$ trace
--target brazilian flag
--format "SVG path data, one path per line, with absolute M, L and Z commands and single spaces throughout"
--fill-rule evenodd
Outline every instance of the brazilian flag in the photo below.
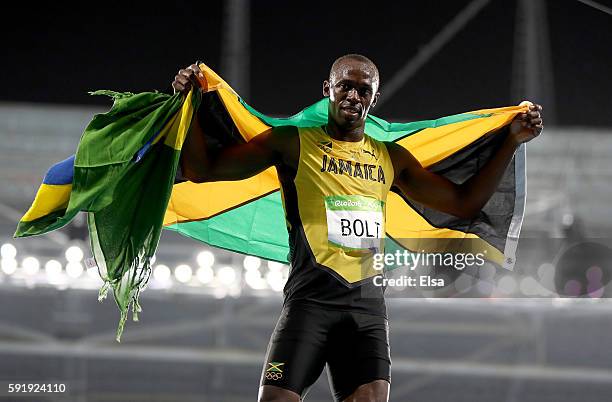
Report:
M 289 250 L 288 237 L 276 171 L 273 167 L 245 180 L 207 183 L 175 182 L 180 152 L 195 113 L 199 113 L 201 125 L 212 152 L 247 141 L 273 127 L 287 125 L 301 127 L 320 126 L 327 123 L 328 99 L 323 99 L 288 118 L 274 118 L 261 114 L 247 104 L 212 70 L 201 64 L 204 77 L 201 91 L 192 91 L 186 97 L 180 94 L 144 93 L 139 94 L 98 91 L 92 94 L 112 96 L 115 102 L 109 112 L 95 116 L 84 132 L 75 155 L 51 167 L 47 173 L 32 205 L 18 225 L 15 237 L 38 235 L 63 227 L 80 211 L 87 212 L 92 252 L 105 284 L 100 293 L 101 299 L 111 287 L 122 315 L 117 334 L 118 340 L 131 307 L 136 321 L 140 307 L 137 297 L 148 281 L 151 270 L 150 264 L 158 243 L 162 227 L 214 246 L 275 261 L 286 262 Z M 487 250 L 487 258 L 503 267 L 512 268 L 524 210 L 525 190 L 525 153 L 522 145 L 498 189 L 475 219 L 462 219 L 427 208 L 401 196 L 397 191 L 388 195 L 386 221 L 387 237 L 401 247 L 412 250 L 443 249 L 448 239 L 473 239 L 470 243 Z M 376 139 L 396 142 L 410 151 L 423 166 L 458 183 L 465 181 L 479 170 L 493 154 L 503 139 L 504 128 L 518 114 L 527 111 L 528 104 L 517 106 L 474 111 L 430 120 L 406 123 L 391 123 L 371 115 L 367 118 L 365 132 Z M 430 239 L 440 239 L 434 245 Z

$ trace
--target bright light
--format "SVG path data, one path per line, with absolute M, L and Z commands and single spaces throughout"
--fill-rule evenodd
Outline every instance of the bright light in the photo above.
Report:
M 479 292 L 483 295 L 488 296 L 492 293 L 494 289 L 494 285 L 491 283 L 487 281 L 483 280 L 479 280 L 476 284 L 476 287 Z
M 100 276 L 97 267 L 91 267 L 86 269 L 86 273 L 88 277 L 96 279 L 100 278 Z
M 1 270 L 7 275 L 11 275 L 16 271 L 17 267 L 17 262 L 15 259 L 11 258 L 12 259 L 6 258 L 2 258 L 0 265 Z
M 260 271 L 256 269 L 252 269 L 246 271 L 244 275 L 245 281 L 248 286 L 256 290 L 260 290 L 266 288 L 266 281 L 263 279 Z
M 529 296 L 534 296 L 538 294 L 539 293 L 538 284 L 533 277 L 526 277 L 521 280 L 521 281 L 519 286 L 520 290 L 524 295 Z
M 179 282 L 184 283 L 188 283 L 191 279 L 193 275 L 192 268 L 188 265 L 183 264 L 176 267 L 174 273 L 175 277 Z
M 238 286 L 233 286 L 235 287 L 231 287 L 228 291 L 229 296 L 236 298 L 240 296 L 241 294 L 241 288 Z
M 519 288 L 522 293 L 527 296 L 549 296 L 553 293 L 547 289 L 534 278 L 532 277 L 526 277 L 520 281 Z
M 228 293 L 228 291 L 226 288 L 222 287 L 215 287 L 213 291 L 214 293 L 214 297 L 218 299 L 220 299 L 226 297 Z
M 463 273 L 454 281 L 454 285 L 457 291 L 460 293 L 466 292 L 472 288 L 473 284 L 473 278 L 470 274 Z
M 542 284 L 545 289 L 555 289 L 555 266 L 550 263 L 542 263 L 538 269 L 537 272 L 539 278 L 538 282 Z
M 78 263 L 82 261 L 84 255 L 82 249 L 78 246 L 71 246 L 67 250 L 66 249 L 65 256 L 69 263 Z
M 165 282 L 169 280 L 171 276 L 171 271 L 169 267 L 165 265 L 161 264 L 159 265 L 158 265 L 153 269 L 153 273 L 154 279 L 160 282 Z
M 236 273 L 234 268 L 230 266 L 225 266 L 221 268 L 220 268 L 217 274 L 220 283 L 226 286 L 233 284 L 236 279 Z
M 211 267 L 214 263 L 215 259 L 213 253 L 209 251 L 201 251 L 197 256 L 197 262 L 199 266 L 204 267 Z
M 484 265 L 480 267 L 478 271 L 479 276 L 479 280 L 480 279 L 485 281 L 494 279 L 495 273 L 495 268 L 492 264 L 488 263 L 485 263 Z
M 269 285 L 274 291 L 281 291 L 283 288 L 284 284 L 284 280 L 282 272 L 279 270 L 272 270 L 267 273 L 266 278 Z
M 30 256 L 27 257 L 22 260 L 22 266 L 23 270 L 26 275 L 32 276 L 37 274 L 40 268 L 40 263 L 38 259 L 34 257 Z
M 565 213 L 562 217 L 562 221 L 563 225 L 567 227 L 572 225 L 574 222 L 574 215 L 571 213 Z
M 54 282 L 58 280 L 61 276 L 62 272 L 62 266 L 60 262 L 55 260 L 49 260 L 45 265 L 45 271 L 48 278 L 50 282 Z
M 541 264 L 537 271 L 539 278 L 543 278 L 550 275 L 554 277 L 554 273 L 555 267 L 553 264 L 549 263 L 544 263 L 542 264 Z
M 213 280 L 214 276 L 214 272 L 212 268 L 208 266 L 202 266 L 197 270 L 196 275 L 198 280 L 203 284 L 207 284 L 211 282 Z
M 267 265 L 270 270 L 279 270 L 279 271 L 283 268 L 284 264 L 274 261 L 268 261 Z
M 14 245 L 13 245 L 9 243 L 4 243 L 0 248 L 0 256 L 4 259 L 13 259 L 15 258 L 17 254 L 17 250 Z
M 244 258 L 243 265 L 244 267 L 247 271 L 252 270 L 257 270 L 261 265 L 261 259 L 258 258 L 253 256 L 247 256 Z
M 514 277 L 510 276 L 511 275 L 507 275 L 503 277 L 498 281 L 498 287 L 500 291 L 506 295 L 507 295 L 511 294 L 515 292 L 517 288 L 517 282 Z
M 80 277 L 83 273 L 84 269 L 83 270 L 83 265 L 79 262 L 69 262 L 66 266 L 65 271 L 66 269 L 66 273 L 70 278 L 75 279 Z

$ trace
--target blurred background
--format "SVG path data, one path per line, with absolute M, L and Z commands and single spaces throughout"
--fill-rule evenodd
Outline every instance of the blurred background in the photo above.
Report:
M 142 295 L 141 323 L 128 322 L 120 344 L 113 339 L 119 314 L 112 300 L 96 301 L 101 279 L 85 263 L 90 254 L 84 217 L 56 232 L 35 238 L 12 240 L 16 224 L 29 206 L 48 166 L 74 153 L 80 134 L 93 115 L 111 107 L 107 100 L 86 94 L 100 88 L 121 91 L 169 91 L 176 71 L 200 59 L 220 73 L 253 107 L 268 115 L 289 115 L 318 100 L 331 63 L 341 54 L 363 52 L 380 66 L 382 100 L 373 113 L 393 122 L 429 119 L 476 109 L 510 105 L 528 99 L 544 105 L 545 134 L 527 146 L 528 195 L 516 277 L 478 287 L 480 277 L 463 278 L 460 286 L 477 286 L 481 299 L 389 299 L 393 372 L 391 401 L 605 401 L 612 395 L 612 303 L 606 299 L 610 268 L 612 149 L 612 11 L 610 2 L 569 0 L 494 0 L 406 2 L 294 3 L 276 1 L 218 0 L 203 2 L 174 2 L 158 8 L 131 3 L 84 3 L 78 8 L 27 5 L 6 14 L 2 29 L 3 72 L 0 76 L 0 399 L 20 401 L 196 401 L 229 402 L 254 401 L 266 347 L 280 310 L 288 266 L 213 249 L 167 230 L 162 236 L 149 288 Z M 559 294 L 572 295 L 566 285 L 575 272 L 603 277 L 605 284 L 573 294 L 581 297 L 550 298 L 543 283 L 545 275 Z M 51 382 L 68 384 L 67 394 L 7 395 L 8 383 Z M 562 259 L 568 248 L 586 243 L 602 245 L 604 252 L 587 261 Z M 307 401 L 332 401 L 325 372 L 310 391 Z

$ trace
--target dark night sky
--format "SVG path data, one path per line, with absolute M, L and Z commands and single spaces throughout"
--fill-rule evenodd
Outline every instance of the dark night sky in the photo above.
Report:
M 3 24 L 2 31 L 3 73 L 0 79 L 0 100 L 81 104 L 99 104 L 104 101 L 87 95 L 87 90 L 110 89 L 132 91 L 167 90 L 177 69 L 200 58 L 216 70 L 220 63 L 222 1 L 176 2 L 161 9 L 142 7 L 126 1 L 121 6 L 87 2 L 84 10 L 24 9 L 13 14 L 13 26 Z M 379 65 L 383 84 L 448 22 L 469 1 L 385 2 L 290 2 L 253 0 L 251 19 L 251 95 L 245 100 L 264 113 L 280 115 L 293 113 L 321 97 L 321 83 L 335 57 L 350 52 L 365 53 Z M 464 111 L 513 103 L 510 95 L 515 11 L 515 0 L 493 0 L 389 101 L 375 113 L 387 119 L 413 119 L 432 118 Z M 548 10 L 558 124 L 565 125 L 612 126 L 612 17 L 573 0 L 548 0 Z

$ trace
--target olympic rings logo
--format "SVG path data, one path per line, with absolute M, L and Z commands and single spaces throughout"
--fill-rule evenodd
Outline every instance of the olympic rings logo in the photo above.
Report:
M 269 380 L 279 380 L 283 377 L 282 373 L 278 372 L 266 372 L 265 374 L 265 378 Z

